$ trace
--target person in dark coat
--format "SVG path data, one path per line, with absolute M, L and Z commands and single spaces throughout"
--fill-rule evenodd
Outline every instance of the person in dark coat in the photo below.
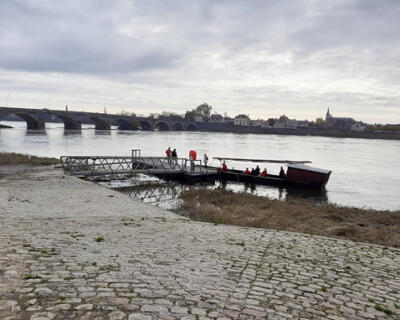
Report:
M 171 154 L 172 164 L 173 162 L 174 166 L 177 164 L 177 154 L 176 149 L 174 149 Z
M 286 175 L 284 170 L 282 166 L 281 166 L 279 174 L 280 179 L 281 178 L 286 178 Z

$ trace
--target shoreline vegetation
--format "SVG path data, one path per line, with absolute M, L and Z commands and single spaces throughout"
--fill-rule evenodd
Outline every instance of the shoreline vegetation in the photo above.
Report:
M 182 207 L 188 217 L 194 220 L 219 224 L 227 224 L 246 227 L 253 227 L 303 233 L 308 234 L 375 244 L 392 247 L 400 248 L 400 212 L 379 211 L 335 206 L 331 204 L 321 204 L 305 199 L 292 199 L 288 201 L 272 200 L 264 197 L 224 190 L 187 190 L 180 195 L 183 202 Z
M 35 156 L 26 154 L 16 153 L 0 152 L 0 165 L 23 165 L 23 164 L 35 166 L 44 166 L 49 165 L 58 164 L 60 163 L 59 159 L 54 158 L 42 157 Z

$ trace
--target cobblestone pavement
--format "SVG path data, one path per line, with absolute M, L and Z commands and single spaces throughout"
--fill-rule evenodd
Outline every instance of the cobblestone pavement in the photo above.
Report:
M 58 319 L 108 319 L 112 320 L 189 319 L 400 319 L 400 251 L 383 247 L 292 233 L 194 222 L 169 212 L 137 202 L 122 194 L 63 174 L 57 170 L 26 173 L 15 178 L 4 177 L 0 181 L 0 319 L 28 319 L 35 320 Z

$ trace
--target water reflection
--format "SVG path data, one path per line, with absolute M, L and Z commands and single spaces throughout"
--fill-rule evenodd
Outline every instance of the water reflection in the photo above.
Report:
M 63 135 L 66 136 L 72 136 L 81 135 L 82 133 L 82 131 L 80 130 L 64 130 Z
M 28 128 L 25 132 L 25 136 L 47 136 L 47 131 L 45 130 L 28 130 Z
M 95 130 L 95 135 L 98 136 L 110 136 L 111 134 L 111 130 L 96 130 L 95 128 L 94 132 Z
M 114 184 L 116 189 L 134 198 L 150 204 L 170 210 L 178 210 L 183 202 L 180 198 L 181 193 L 186 190 L 212 189 L 219 190 L 227 190 L 239 193 L 249 193 L 258 196 L 263 196 L 272 199 L 277 199 L 283 201 L 288 201 L 301 198 L 308 199 L 320 203 L 324 203 L 328 201 L 327 191 L 315 191 L 280 188 L 264 186 L 257 186 L 253 184 L 246 184 L 222 181 L 218 181 L 214 184 L 207 184 L 189 185 L 172 182 L 164 182 L 160 180 L 157 182 L 118 188 L 118 185 Z M 126 184 L 126 181 L 122 184 Z

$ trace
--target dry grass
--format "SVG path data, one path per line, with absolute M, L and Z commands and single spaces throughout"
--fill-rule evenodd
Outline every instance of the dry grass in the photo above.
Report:
M 36 166 L 47 165 L 58 164 L 59 160 L 55 158 L 50 158 L 33 156 L 25 154 L 13 153 L 0 152 L 0 165 L 6 165 L 27 164 Z
M 190 218 L 207 222 L 229 224 L 243 226 L 281 230 L 333 237 L 394 247 L 400 247 L 400 212 L 373 211 L 354 208 L 339 207 L 328 204 L 317 204 L 311 201 L 303 199 L 292 200 L 285 202 L 252 195 L 245 193 L 235 193 L 224 190 L 189 190 L 182 193 L 181 197 L 184 201 L 183 206 L 189 213 Z

